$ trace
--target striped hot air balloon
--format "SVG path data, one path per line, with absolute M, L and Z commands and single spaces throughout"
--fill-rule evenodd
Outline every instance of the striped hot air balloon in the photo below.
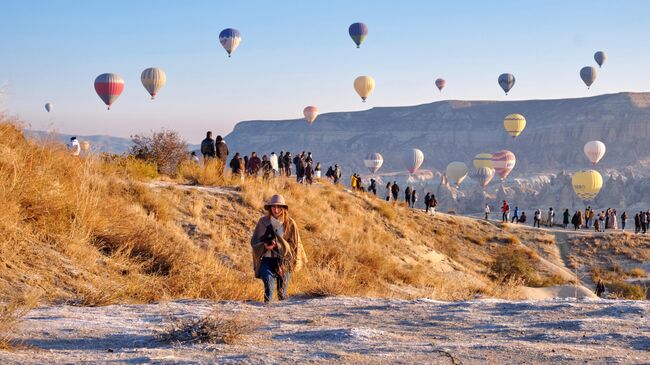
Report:
M 502 181 L 506 179 L 515 166 L 516 160 L 515 155 L 511 152 L 506 150 L 502 150 L 497 152 L 493 154 L 492 161 L 493 167 L 495 171 L 500 177 Z
M 490 182 L 494 176 L 495 172 L 494 168 L 483 166 L 475 169 L 470 176 L 473 180 L 477 181 L 482 188 L 485 188 Z
M 446 81 L 444 79 L 440 78 L 439 78 L 435 80 L 435 84 L 436 86 L 439 90 L 441 93 L 442 89 L 446 86 Z
M 416 172 L 422 164 L 424 160 L 424 155 L 422 151 L 414 148 L 415 149 L 408 150 L 406 156 L 406 160 L 408 171 L 412 174 Z
M 318 108 L 315 106 L 308 106 L 304 108 L 303 113 L 305 118 L 310 125 L 315 121 L 318 115 Z
M 111 73 L 105 73 L 100 75 L 95 79 L 94 86 L 95 90 L 100 98 L 101 98 L 108 107 L 109 111 L 111 106 L 118 98 L 124 90 L 124 80 L 119 75 Z
M 504 91 L 507 96 L 509 94 L 507 93 L 511 90 L 515 83 L 515 78 L 513 74 L 507 73 L 503 73 L 505 74 L 501 74 L 498 78 L 498 82 L 501 87 Z
M 475 156 L 473 160 L 473 165 L 475 169 L 477 169 L 481 167 L 486 167 L 493 168 L 492 159 L 492 154 L 486 153 L 480 153 Z
M 221 31 L 219 35 L 219 40 L 221 44 L 228 54 L 228 57 L 231 57 L 231 54 L 235 51 L 239 44 L 241 40 L 241 36 L 240 32 L 236 29 L 232 28 L 228 28 Z
M 380 168 L 383 164 L 383 158 L 381 154 L 377 153 L 369 153 L 364 160 L 364 164 L 369 170 L 371 174 L 375 174 Z
M 162 69 L 158 68 L 146 68 L 141 74 L 141 81 L 145 89 L 150 93 L 152 101 L 154 99 L 158 91 L 165 85 L 166 81 L 166 74 Z
M 359 49 L 361 44 L 365 40 L 368 34 L 368 27 L 365 23 L 357 22 L 359 23 L 354 23 L 349 26 L 349 34 L 352 39 L 357 46 Z
M 586 171 L 580 171 L 575 173 L 572 178 L 572 186 L 578 197 L 586 203 L 593 200 L 597 196 L 603 185 L 603 180 L 601 174 L 594 170 L 588 170 Z
M 524 116 L 520 114 L 509 114 L 504 120 L 503 124 L 506 131 L 514 138 L 520 135 L 526 126 L 526 120 Z

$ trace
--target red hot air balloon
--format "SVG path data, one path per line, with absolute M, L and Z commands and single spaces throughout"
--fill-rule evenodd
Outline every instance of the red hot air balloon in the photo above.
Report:
M 113 104 L 124 90 L 124 80 L 119 75 L 111 73 L 105 73 L 100 75 L 95 79 L 94 88 L 98 95 L 104 102 L 108 107 L 109 111 L 112 104 Z

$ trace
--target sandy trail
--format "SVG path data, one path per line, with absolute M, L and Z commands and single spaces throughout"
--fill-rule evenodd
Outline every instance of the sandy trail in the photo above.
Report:
M 191 301 L 179 301 L 163 304 L 106 306 L 97 308 L 61 306 L 43 307 L 29 313 L 20 337 L 28 347 L 11 352 L 0 352 L 0 364 L 122 363 L 228 363 L 267 364 L 342 363 L 381 364 L 453 364 L 496 363 L 500 364 L 563 363 L 606 363 L 637 364 L 650 362 L 650 314 L 647 302 L 567 299 L 516 302 L 497 300 L 484 300 L 457 302 L 441 302 L 429 300 L 393 300 L 358 298 L 331 297 L 320 299 L 295 299 L 268 307 L 258 303 Z M 156 337 L 169 315 L 185 318 L 196 318 L 210 311 L 213 306 L 225 313 L 244 312 L 247 318 L 256 319 L 261 325 L 258 331 L 234 345 L 216 344 L 167 344 L 159 342 Z

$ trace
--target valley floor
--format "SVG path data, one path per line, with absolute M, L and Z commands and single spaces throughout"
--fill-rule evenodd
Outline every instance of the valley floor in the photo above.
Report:
M 628 364 L 650 363 L 650 309 L 646 301 L 626 301 L 561 299 L 517 302 L 498 300 L 483 300 L 456 302 L 443 302 L 428 300 L 394 300 L 359 298 L 330 297 L 319 299 L 294 299 L 268 307 L 261 303 L 184 301 L 145 305 L 119 305 L 100 307 L 49 306 L 36 309 L 29 313 L 19 336 L 24 346 L 10 352 L 0 351 L 0 364 L 123 363 L 240 363 L 263 364 L 345 363 L 392 364 L 396 363 L 459 364 L 615 363 Z M 214 309 L 229 316 L 240 311 L 247 319 L 259 323 L 259 329 L 235 344 L 166 344 L 157 339 L 157 333 L 169 326 L 170 318 L 199 318 Z

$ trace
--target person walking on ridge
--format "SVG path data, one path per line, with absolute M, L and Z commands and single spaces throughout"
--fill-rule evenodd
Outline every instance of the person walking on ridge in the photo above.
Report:
M 519 209 L 517 205 L 514 210 L 512 220 L 511 218 L 511 223 L 515 222 L 516 223 L 520 222 L 519 221 Z
M 552 207 L 550 207 L 548 212 L 547 215 L 547 227 L 553 227 L 554 223 L 555 213 Z
M 412 190 L 410 186 L 407 186 L 406 190 L 405 188 L 405 202 L 407 203 L 407 207 L 409 207 L 410 208 L 412 203 L 411 202 L 411 192 Z
M 489 220 L 490 208 L 488 204 L 485 204 L 484 212 L 485 214 L 485 220 Z
M 570 215 L 568 207 L 563 214 L 563 226 L 565 230 L 568 229 L 568 226 L 570 222 Z
M 297 223 L 289 216 L 288 207 L 282 195 L 273 195 L 265 204 L 266 214 L 260 218 L 252 234 L 251 241 L 252 254 L 255 277 L 262 280 L 264 284 L 264 302 L 273 302 L 277 283 L 278 300 L 284 300 L 288 298 L 288 287 L 292 274 L 299 271 L 308 261 L 301 241 Z

